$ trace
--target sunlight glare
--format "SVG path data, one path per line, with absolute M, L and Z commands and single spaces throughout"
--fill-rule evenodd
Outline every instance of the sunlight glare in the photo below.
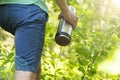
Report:
M 112 1 L 112 5 L 115 7 L 120 8 L 120 0 L 110 0 Z
M 104 61 L 104 62 L 99 65 L 98 70 L 106 72 L 109 74 L 116 75 L 120 74 L 120 46 L 116 51 L 115 49 L 114 56 L 113 54 L 112 59 L 108 60 L 108 59 Z

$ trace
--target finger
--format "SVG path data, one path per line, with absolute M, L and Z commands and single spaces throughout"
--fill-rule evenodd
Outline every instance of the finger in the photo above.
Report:
M 59 14 L 58 17 L 58 19 L 61 19 L 62 18 L 62 14 Z
M 73 23 L 72 26 L 73 29 L 75 29 L 76 25 L 76 23 Z
M 73 24 L 73 29 L 75 29 L 77 25 L 78 21 L 77 19 L 76 19 Z

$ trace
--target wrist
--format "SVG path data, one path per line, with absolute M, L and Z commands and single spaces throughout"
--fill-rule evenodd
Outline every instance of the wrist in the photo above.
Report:
M 69 11 L 68 6 L 64 6 L 66 7 L 61 8 L 61 12 L 65 13 Z
M 61 11 L 63 15 L 67 16 L 69 12 L 69 11 L 68 7 L 67 9 L 61 10 Z

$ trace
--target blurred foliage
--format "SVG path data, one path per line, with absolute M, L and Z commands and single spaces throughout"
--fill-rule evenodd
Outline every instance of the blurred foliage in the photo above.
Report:
M 46 33 L 44 49 L 42 57 L 42 71 L 41 80 L 119 80 L 120 76 L 118 75 L 112 75 L 98 70 L 99 63 L 104 61 L 120 44 L 120 31 L 119 33 L 120 27 L 119 20 L 120 13 L 117 8 L 113 7 L 112 4 L 111 0 L 68 0 L 68 4 L 73 6 L 76 8 L 78 17 L 79 19 L 78 25 L 72 34 L 72 41 L 69 46 L 63 47 L 60 46 L 55 43 L 54 38 L 57 31 L 58 23 L 59 23 L 58 16 L 59 12 L 60 14 L 60 10 L 59 8 L 56 4 L 55 0 L 47 0 L 47 4 L 49 9 L 49 20 L 46 27 Z M 10 44 L 5 43 L 8 36 L 1 30 L 0 31 L 0 76 L 3 80 L 13 80 L 14 64 L 13 65 L 14 57 L 14 46 Z M 8 76 L 11 78 L 7 79 L 6 78 L 6 76 Z M 9 72 L 11 74 L 6 74 Z

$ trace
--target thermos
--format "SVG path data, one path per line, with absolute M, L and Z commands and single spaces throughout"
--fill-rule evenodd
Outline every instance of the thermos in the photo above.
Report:
M 55 38 L 56 43 L 60 45 L 61 46 L 67 46 L 71 41 L 71 34 L 73 29 L 71 24 L 70 26 L 69 22 L 68 24 L 64 18 L 61 18 L 59 23 L 57 32 Z M 76 13 L 76 9 L 74 7 L 70 6 L 69 7 L 68 6 L 69 10 L 75 14 Z

